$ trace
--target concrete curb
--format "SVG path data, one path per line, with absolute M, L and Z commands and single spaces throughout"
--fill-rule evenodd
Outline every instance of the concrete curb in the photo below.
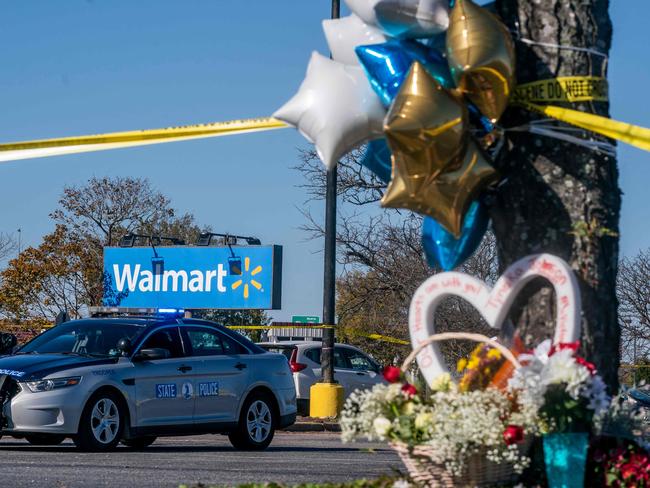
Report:
M 341 432 L 340 426 L 337 421 L 332 420 L 303 417 L 299 417 L 295 424 L 292 425 L 281 430 L 291 432 Z

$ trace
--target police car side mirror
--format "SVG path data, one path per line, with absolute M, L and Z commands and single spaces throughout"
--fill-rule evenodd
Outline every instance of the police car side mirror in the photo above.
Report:
M 152 348 L 148 349 L 142 349 L 134 356 L 133 361 L 148 361 L 152 360 L 165 359 L 170 357 L 170 353 L 167 349 L 159 348 Z

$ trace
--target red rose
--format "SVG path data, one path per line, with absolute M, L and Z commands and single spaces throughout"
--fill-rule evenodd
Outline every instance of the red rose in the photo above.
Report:
M 402 392 L 409 396 L 413 396 L 417 394 L 418 393 L 417 388 L 413 385 L 407 383 L 402 386 Z
M 581 357 L 577 356 L 575 359 L 577 363 L 587 368 L 590 373 L 592 376 L 596 374 L 596 368 L 594 364 L 588 361 Z
M 402 375 L 401 368 L 394 366 L 386 366 L 383 371 L 384 378 L 390 383 L 395 383 L 400 381 Z
M 521 426 L 512 425 L 508 425 L 503 433 L 503 437 L 506 445 L 509 445 L 522 442 L 524 437 L 524 432 Z

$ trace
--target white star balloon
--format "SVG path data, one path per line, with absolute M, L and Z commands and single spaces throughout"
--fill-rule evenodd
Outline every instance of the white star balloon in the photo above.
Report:
M 339 63 L 314 52 L 311 57 L 304 80 L 295 96 L 276 112 L 273 116 L 297 128 L 309 141 L 314 143 L 319 156 L 328 169 L 333 168 L 342 156 L 365 141 L 383 136 L 383 120 L 386 112 L 379 99 L 372 89 L 362 68 Z
M 358 65 L 359 61 L 355 52 L 355 47 L 362 45 L 380 44 L 386 42 L 387 38 L 380 29 L 365 23 L 357 16 L 353 14 L 340 19 L 326 20 L 322 22 L 323 28 L 333 60 L 346 64 L 353 65 Z
M 381 0 L 345 0 L 345 2 L 353 13 L 357 15 L 361 20 L 367 24 L 372 25 L 378 25 L 375 11 L 375 7 Z

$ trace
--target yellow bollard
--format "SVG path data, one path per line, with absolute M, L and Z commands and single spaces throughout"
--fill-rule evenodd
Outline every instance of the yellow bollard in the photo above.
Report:
M 310 416 L 316 418 L 334 418 L 338 417 L 342 410 L 344 399 L 344 389 L 340 384 L 332 383 L 316 383 L 310 387 Z

